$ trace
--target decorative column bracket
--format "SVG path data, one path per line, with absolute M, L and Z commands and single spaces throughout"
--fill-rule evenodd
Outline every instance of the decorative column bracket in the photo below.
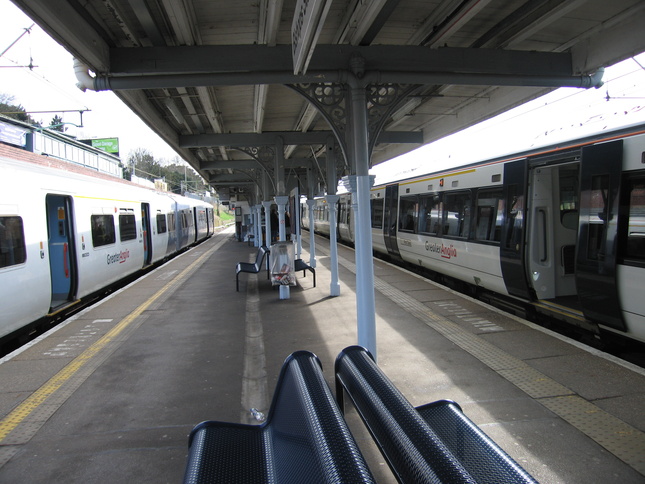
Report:
M 261 146 L 257 147 L 230 147 L 233 149 L 243 152 L 249 156 L 259 164 L 258 168 L 264 170 L 269 175 L 269 179 L 273 186 L 274 192 L 276 191 L 275 174 L 274 175 L 273 165 L 275 158 L 276 152 L 274 148 L 270 146 Z M 267 198 L 268 194 L 263 193 L 261 198 Z M 259 176 L 254 177 L 259 180 Z M 261 191 L 262 187 L 258 185 Z
M 349 117 L 349 91 L 347 83 L 329 83 L 288 84 L 287 86 L 299 93 L 315 106 L 329 124 L 337 139 L 345 160 L 345 167 L 351 165 L 349 153 L 351 130 L 346 129 Z M 415 91 L 419 89 L 421 85 L 412 85 L 392 83 L 366 83 L 364 87 L 366 91 L 369 129 L 368 138 L 370 158 L 378 137 L 386 122 L 400 105 Z M 359 84 L 361 78 L 357 77 Z

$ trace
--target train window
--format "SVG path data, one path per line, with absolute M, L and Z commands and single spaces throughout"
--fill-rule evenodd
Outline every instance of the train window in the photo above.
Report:
M 98 247 L 115 243 L 116 239 L 115 234 L 115 230 L 114 217 L 111 215 L 91 215 L 91 227 L 93 247 Z
M 176 218 L 174 213 L 169 213 L 167 216 L 168 228 L 170 233 L 172 233 L 176 231 Z
M 471 217 L 471 196 L 470 192 L 459 192 L 444 194 L 443 209 L 443 229 L 442 234 L 446 236 L 452 236 L 456 237 L 467 238 L 469 234 L 470 221 Z
M 636 180 L 631 180 L 628 186 L 629 198 L 629 210 L 628 227 L 627 242 L 625 250 L 625 257 L 634 260 L 645 261 L 645 178 L 641 178 Z
M 591 260 L 598 260 L 604 256 L 604 251 L 603 242 L 606 237 L 606 225 L 608 222 L 608 205 L 609 179 L 609 175 L 598 175 L 592 177 L 591 182 L 589 220 L 587 246 L 587 257 Z
M 384 203 L 384 199 L 370 199 L 371 209 L 371 225 L 373 228 L 382 229 L 383 225 L 383 217 Z
M 119 224 L 120 240 L 123 241 L 132 240 L 137 238 L 136 225 L 135 216 L 132 214 L 119 214 Z
M 503 210 L 502 189 L 496 189 L 494 190 L 479 190 L 477 198 L 476 224 L 475 239 L 482 241 L 500 242 L 501 238 L 502 216 Z
M 179 218 L 180 224 L 182 229 L 186 229 L 187 225 L 186 219 L 186 215 L 183 211 L 179 214 Z
M 559 169 L 559 191 L 560 201 L 559 205 L 560 213 L 560 219 L 563 226 L 575 231 L 578 227 L 578 210 L 579 170 L 577 165 L 575 166 L 564 166 Z
M 157 232 L 161 234 L 162 233 L 166 233 L 167 231 L 167 223 L 166 216 L 163 214 L 157 214 L 156 218 L 157 224 Z
M 524 196 L 518 193 L 518 185 L 512 184 L 508 186 L 508 194 L 504 210 L 505 214 L 506 236 L 504 243 L 504 247 L 517 253 L 521 248 L 523 226 L 524 204 Z
M 416 228 L 417 216 L 417 209 L 418 205 L 416 196 L 400 198 L 399 213 L 399 231 L 406 232 L 414 232 Z
M 419 210 L 419 232 L 429 234 L 438 234 L 441 224 L 441 207 L 439 195 L 425 195 L 420 197 Z
M 22 218 L 17 216 L 4 216 L 0 218 L 0 268 L 3 268 L 24 263 L 26 260 L 26 250 L 23 226 Z

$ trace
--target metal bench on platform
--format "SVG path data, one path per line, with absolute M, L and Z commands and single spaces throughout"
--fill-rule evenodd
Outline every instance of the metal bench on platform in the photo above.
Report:
M 303 271 L 303 277 L 306 277 L 306 271 L 309 270 L 313 275 L 313 287 L 316 287 L 316 273 L 314 268 L 307 264 L 301 259 L 295 259 L 295 263 L 294 270 L 296 272 Z
M 243 482 L 254 483 L 370 483 L 375 482 L 351 434 L 324 378 L 320 361 L 314 354 L 306 351 L 298 351 L 289 356 L 283 365 L 266 421 L 260 425 L 249 425 L 211 421 L 200 423 L 194 428 L 189 437 L 189 454 L 184 479 L 186 484 Z
M 532 483 L 537 482 L 462 413 L 461 408 L 455 402 L 444 400 L 414 408 L 375 363 L 372 356 L 365 348 L 354 346 L 342 350 L 335 363 L 336 383 L 336 394 L 341 410 L 343 410 L 344 394 L 348 395 L 399 482 L 412 483 Z
M 239 291 L 239 275 L 241 272 L 250 273 L 259 273 L 261 269 L 262 263 L 266 255 L 270 253 L 270 250 L 265 246 L 261 246 L 258 250 L 255 263 L 239 262 L 236 267 L 236 291 L 240 292 Z M 268 259 L 267 262 L 267 280 L 269 277 L 269 272 Z

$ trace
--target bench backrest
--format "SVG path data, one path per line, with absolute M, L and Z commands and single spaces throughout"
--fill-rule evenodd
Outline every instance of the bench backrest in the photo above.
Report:
M 342 409 L 344 390 L 348 394 L 398 480 L 411 483 L 428 482 L 456 483 L 479 482 L 536 482 L 462 414 L 460 418 L 472 425 L 455 425 L 444 432 L 437 432 L 409 402 L 375 363 L 370 353 L 362 347 L 354 346 L 342 351 L 336 361 L 335 367 L 337 388 L 336 393 Z M 463 437 L 471 431 L 475 433 L 478 445 L 465 445 L 473 442 L 472 436 Z M 447 412 L 460 412 L 458 405 L 452 404 Z M 453 426 L 454 422 L 448 422 L 447 427 Z M 435 411 L 428 407 L 427 412 Z
M 268 248 L 265 246 L 260 246 L 257 253 L 255 264 L 258 269 L 261 269 L 261 264 L 265 256 L 268 252 L 270 252 Z
M 315 355 L 306 351 L 298 351 L 289 356 L 283 365 L 267 419 L 263 425 L 268 429 L 268 437 L 273 451 L 276 482 L 375 482 L 367 466 L 323 376 L 321 363 Z

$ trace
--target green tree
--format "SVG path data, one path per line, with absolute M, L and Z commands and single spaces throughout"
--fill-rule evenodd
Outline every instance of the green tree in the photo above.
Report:
M 157 161 L 149 150 L 145 148 L 137 148 L 129 153 L 127 161 L 127 167 L 124 171 L 124 175 L 126 179 L 130 180 L 132 174 L 151 180 L 162 178 L 167 182 L 170 191 L 180 194 L 182 190 L 194 192 L 205 192 L 208 188 L 201 176 L 190 167 L 183 164 L 179 158 L 173 159 L 173 163 L 163 167 L 164 160 Z
M 139 177 L 147 178 L 152 181 L 158 178 L 163 178 L 163 167 L 154 159 L 154 155 L 148 150 L 145 148 L 138 148 L 128 154 L 127 164 L 134 170 L 133 174 Z
M 37 122 L 28 114 L 23 106 L 19 104 L 14 104 L 15 100 L 14 96 L 4 93 L 0 93 L 0 114 L 7 116 L 20 121 L 35 125 L 41 125 Z
M 62 117 L 55 115 L 50 122 L 49 127 L 49 129 L 63 133 L 68 129 L 64 126 Z

